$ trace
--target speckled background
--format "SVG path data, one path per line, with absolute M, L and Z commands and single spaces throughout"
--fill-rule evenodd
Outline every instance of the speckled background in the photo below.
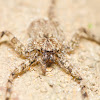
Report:
M 49 68 L 46 76 L 41 75 L 41 70 L 40 66 L 37 66 L 32 70 L 28 72 L 14 81 L 13 87 L 12 100 L 81 100 L 81 96 L 80 89 L 79 85 L 71 79 L 71 77 L 62 71 L 58 66 L 54 65 L 53 70 Z M 0 0 L 0 31 L 4 30 L 8 30 L 10 31 L 26 46 L 28 37 L 27 33 L 27 29 L 30 23 L 34 20 L 38 18 L 45 17 L 47 17 L 47 11 L 50 4 L 50 0 Z M 100 36 L 100 5 L 100 1 L 98 0 L 58 0 L 57 6 L 56 9 L 56 13 L 58 20 L 61 24 L 66 35 L 66 40 L 67 42 L 67 38 L 71 38 L 72 36 L 72 32 L 76 29 L 82 26 L 89 27 L 87 26 L 92 25 L 91 31 L 97 36 Z M 71 54 L 70 59 L 71 59 L 71 63 L 73 63 L 84 79 L 85 84 L 88 88 L 89 100 L 100 100 L 100 46 L 97 44 L 93 42 L 86 40 L 83 39 L 80 43 L 79 47 L 75 50 L 74 54 Z M 4 37 L 0 42 L 0 100 L 4 100 L 6 85 L 7 80 L 10 74 L 14 69 L 16 67 L 23 61 L 10 46 L 3 42 L 8 38 Z

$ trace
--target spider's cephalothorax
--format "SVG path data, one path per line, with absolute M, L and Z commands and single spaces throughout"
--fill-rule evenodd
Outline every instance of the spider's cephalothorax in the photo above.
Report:
M 60 25 L 58 21 L 55 21 L 55 7 L 57 0 L 51 0 L 51 4 L 48 11 L 48 19 L 44 19 L 44 18 L 33 21 L 30 25 L 28 29 L 28 33 L 31 38 L 32 38 L 28 46 L 28 48 L 25 48 L 25 47 L 12 33 L 8 31 L 4 31 L 0 32 L 0 40 L 3 36 L 7 35 L 5 36 L 9 37 L 9 41 L 14 48 L 18 53 L 19 55 L 24 57 L 24 58 L 29 61 L 26 61 L 14 69 L 14 70 L 10 75 L 7 84 L 6 95 L 5 99 L 8 100 L 10 100 L 11 96 L 11 90 L 13 81 L 20 75 L 30 70 L 30 67 L 32 67 L 39 63 L 42 69 L 43 74 L 45 75 L 46 71 L 46 67 L 51 67 L 52 64 L 56 64 L 63 69 L 64 69 L 65 72 L 70 74 L 77 83 L 80 84 L 81 91 L 82 95 L 83 98 L 88 97 L 86 89 L 86 85 L 82 82 L 83 79 L 75 68 L 74 65 L 71 64 L 69 59 L 67 58 L 69 55 L 67 57 L 67 53 L 70 54 L 77 46 L 80 40 L 83 36 L 88 39 L 94 41 L 99 44 L 100 44 L 100 38 L 96 37 L 84 28 L 81 28 L 76 32 L 75 33 L 70 41 L 66 43 L 65 40 L 65 36 L 63 30 L 61 30 Z

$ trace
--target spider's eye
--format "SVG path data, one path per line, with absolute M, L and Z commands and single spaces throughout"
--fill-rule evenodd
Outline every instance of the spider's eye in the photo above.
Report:
M 53 54 L 50 52 L 45 52 L 43 55 L 43 61 L 49 62 L 47 61 L 52 62 L 54 61 L 54 59 Z

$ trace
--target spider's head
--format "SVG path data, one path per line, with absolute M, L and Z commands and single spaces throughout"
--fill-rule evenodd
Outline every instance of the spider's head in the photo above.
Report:
M 51 66 L 51 63 L 52 65 L 55 61 L 55 53 L 52 51 L 44 51 L 43 54 L 43 61 L 46 65 L 47 67 Z
M 54 50 L 50 51 L 45 50 L 43 51 L 42 52 L 42 57 L 43 63 L 42 61 L 43 65 L 42 63 L 43 66 L 40 67 L 42 67 L 42 71 L 45 76 L 46 70 L 46 68 L 51 66 L 52 64 L 56 63 L 56 58 L 57 60 L 56 53 Z

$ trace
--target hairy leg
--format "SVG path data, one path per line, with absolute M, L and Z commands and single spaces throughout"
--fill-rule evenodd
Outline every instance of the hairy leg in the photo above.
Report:
M 78 45 L 82 37 L 83 38 L 84 38 L 95 42 L 100 45 L 100 37 L 97 37 L 92 34 L 91 33 L 88 29 L 84 28 L 79 28 L 81 29 L 77 29 L 79 30 L 74 34 L 72 38 L 68 43 L 67 45 L 64 45 L 64 48 L 68 51 L 66 52 L 70 52 L 74 50 Z
M 77 67 L 73 67 L 68 60 L 64 60 L 62 59 L 58 61 L 58 65 L 68 74 L 72 76 L 73 80 L 75 80 L 75 82 L 79 84 L 81 89 L 82 96 L 83 100 L 87 98 L 88 100 L 88 94 L 87 93 L 85 83 L 84 85 L 83 80 L 76 68 Z
M 48 16 L 49 20 L 53 21 L 53 19 L 54 21 L 56 16 L 55 13 L 55 8 L 57 0 L 51 0 L 51 3 L 47 13 L 48 13 Z
M 21 56 L 26 57 L 25 51 L 26 53 L 26 48 L 24 46 L 12 33 L 8 31 L 3 31 L 1 32 L 0 33 L 0 39 L 4 36 L 6 35 L 9 39 L 9 41 L 14 48 L 16 52 L 17 51 L 20 55 Z
M 17 68 L 15 68 L 15 69 L 10 75 L 8 80 L 7 85 L 6 93 L 5 100 L 10 100 L 11 96 L 12 89 L 11 91 L 13 82 L 18 76 L 24 75 L 23 74 L 30 70 L 30 68 L 32 65 L 38 63 L 34 61 L 33 62 L 29 62 L 23 63 Z
M 79 32 L 83 32 L 84 35 L 84 32 L 86 36 L 84 37 L 90 40 L 95 42 L 100 45 L 100 37 L 95 36 L 90 30 L 82 27 L 82 28 L 79 29 Z

